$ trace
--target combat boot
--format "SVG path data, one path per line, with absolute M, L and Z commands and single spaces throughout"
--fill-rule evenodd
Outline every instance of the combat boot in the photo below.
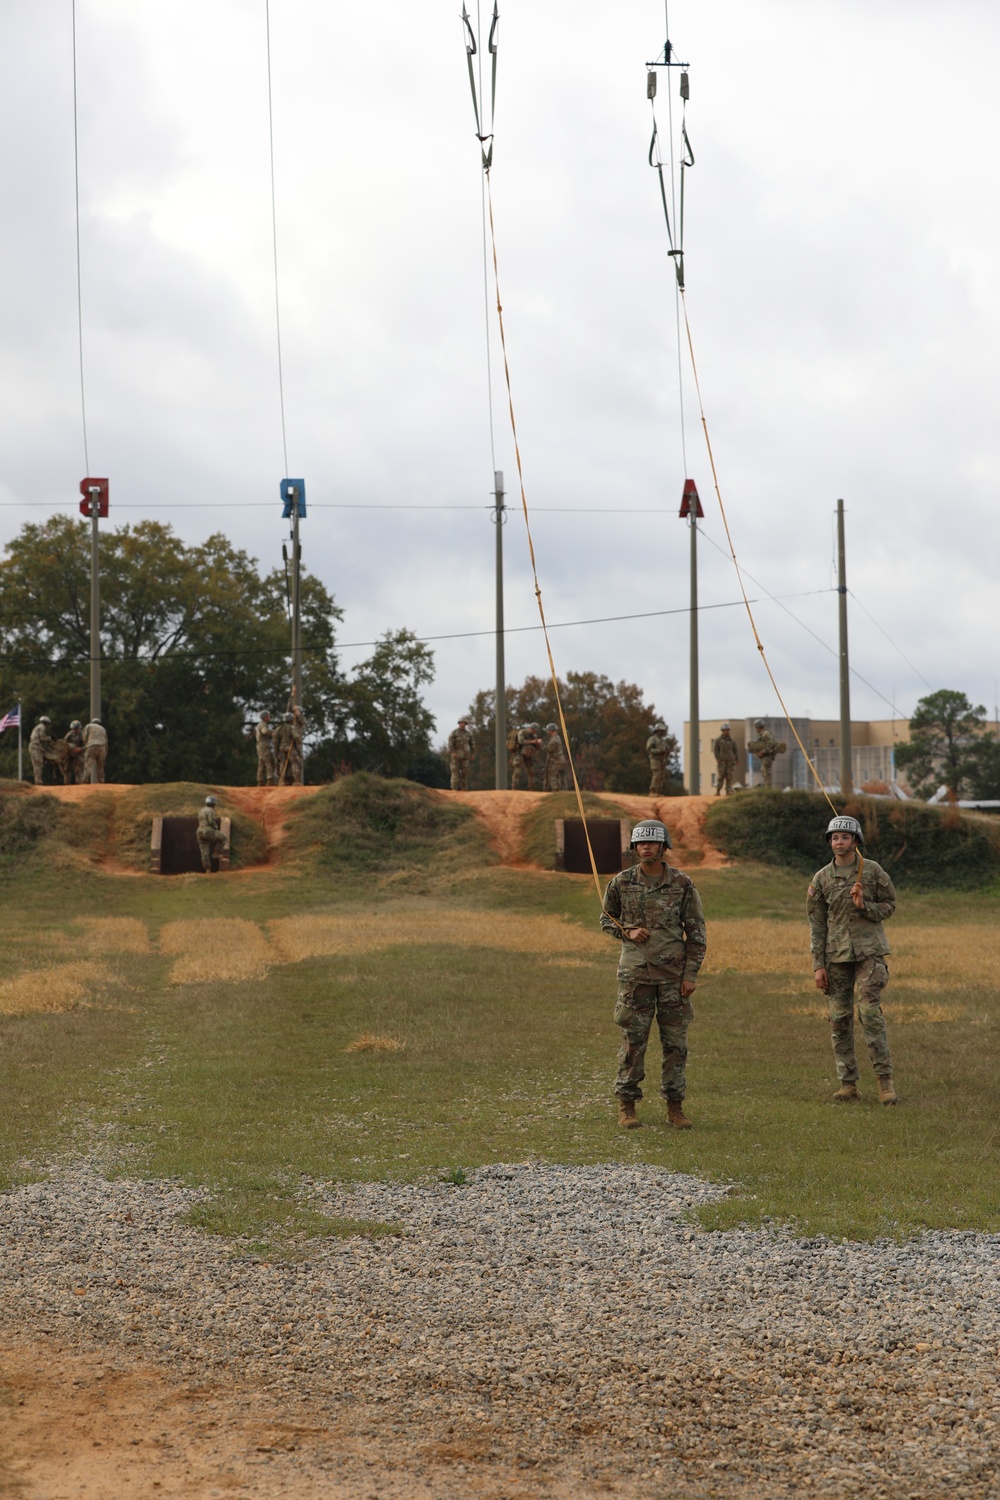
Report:
M 846 1081 L 841 1083 L 840 1087 L 832 1096 L 833 1100 L 837 1102 L 850 1102 L 859 1100 L 859 1094 L 856 1082 L 848 1082 Z
M 618 1103 L 618 1123 L 621 1128 L 626 1129 L 640 1128 L 641 1122 L 637 1119 L 635 1101 L 619 1096 Z
M 897 1105 L 898 1100 L 891 1075 L 878 1077 L 879 1100 L 883 1106 Z
M 678 1129 L 692 1129 L 692 1122 L 683 1114 L 682 1101 L 667 1099 L 668 1125 Z

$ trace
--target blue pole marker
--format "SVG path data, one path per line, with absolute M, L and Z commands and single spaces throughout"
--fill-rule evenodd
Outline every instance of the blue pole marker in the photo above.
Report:
M 293 511 L 293 502 L 297 501 L 297 513 L 300 518 L 305 518 L 306 513 L 305 487 L 303 478 L 283 478 L 280 483 L 280 492 L 283 505 L 283 518 L 291 518 Z

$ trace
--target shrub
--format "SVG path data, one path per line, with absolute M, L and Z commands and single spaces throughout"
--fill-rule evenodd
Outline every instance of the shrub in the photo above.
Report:
M 343 778 L 311 797 L 295 813 L 289 825 L 289 846 L 297 852 L 318 846 L 319 864 L 358 871 L 381 868 L 391 863 L 425 865 L 442 856 L 493 862 L 484 833 L 470 808 L 437 798 L 424 787 L 402 780 L 384 778 L 360 772 Z
M 861 821 L 865 836 L 864 853 L 883 866 L 896 884 L 924 888 L 976 888 L 1000 876 L 1000 830 L 986 821 L 961 815 L 956 809 L 931 807 L 916 802 L 884 801 L 864 796 L 832 797 L 838 812 L 850 813 Z M 822 795 L 804 792 L 776 793 L 762 789 L 734 795 L 709 806 L 708 827 L 711 840 L 729 856 L 789 867 L 810 875 L 831 857 L 823 834 L 832 812 Z

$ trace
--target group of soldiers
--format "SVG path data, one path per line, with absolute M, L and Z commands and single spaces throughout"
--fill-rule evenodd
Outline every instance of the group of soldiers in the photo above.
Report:
M 507 744 L 510 788 L 514 790 L 537 790 L 539 778 L 542 792 L 557 792 L 565 789 L 568 763 L 558 726 L 554 723 L 546 724 L 543 739 L 540 724 L 532 723 L 509 730 Z M 468 790 L 469 765 L 475 756 L 474 738 L 468 728 L 468 720 L 462 716 L 448 737 L 447 747 L 449 756 L 452 790 Z
M 80 720 L 73 720 L 64 736 L 55 736 L 52 732 L 51 719 L 43 714 L 35 725 L 29 738 L 28 749 L 35 785 L 43 785 L 45 762 L 55 765 L 62 775 L 63 784 L 70 785 L 84 783 L 96 784 L 105 782 L 105 765 L 108 747 L 107 732 L 99 718 L 94 719 L 84 727 Z
M 262 712 L 255 731 L 257 758 L 257 785 L 302 785 L 304 780 L 304 753 L 303 748 L 306 719 L 301 705 L 291 705 L 275 722 L 267 709 Z
M 712 740 L 712 750 L 716 763 L 716 795 L 722 795 L 723 789 L 727 797 L 734 788 L 739 758 L 738 749 L 732 737 L 730 723 L 723 723 L 720 727 L 720 733 Z M 786 743 L 777 741 L 767 728 L 764 719 L 758 719 L 753 722 L 757 738 L 749 742 L 748 748 L 757 758 L 760 763 L 764 787 L 772 787 L 773 765 L 775 758 L 786 750 Z

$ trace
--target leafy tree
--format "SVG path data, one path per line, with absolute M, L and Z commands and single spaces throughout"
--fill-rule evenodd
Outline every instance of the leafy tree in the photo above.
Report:
M 254 560 L 219 534 L 188 548 L 166 524 L 150 521 L 102 532 L 100 543 L 102 718 L 109 733 L 111 774 L 118 781 L 137 782 L 194 779 L 244 785 L 256 777 L 256 756 L 242 733 L 264 707 L 284 711 L 289 695 L 289 637 L 283 575 L 276 570 L 262 579 Z M 0 564 L 0 701 L 6 708 L 21 698 L 26 732 L 46 712 L 57 734 L 74 718 L 89 718 L 89 620 L 90 552 L 89 523 L 60 514 L 41 524 L 28 523 L 6 549 Z M 342 614 L 318 579 L 302 575 L 302 633 L 306 648 L 303 681 L 304 706 L 312 729 L 336 734 L 345 720 L 344 685 L 334 652 L 334 625 Z M 0 773 L 15 775 L 16 746 L 9 732 L 0 743 Z
M 559 689 L 578 781 L 583 789 L 643 793 L 649 786 L 649 766 L 644 744 L 659 717 L 653 705 L 644 705 L 642 688 L 623 681 L 614 684 L 608 677 L 591 672 L 568 673 L 565 680 L 559 679 Z M 494 786 L 495 691 L 479 691 L 470 707 L 469 726 L 476 740 L 477 755 L 470 770 L 470 786 L 485 788 Z M 530 675 L 520 688 L 506 688 L 508 727 L 534 722 L 559 722 L 552 681 Z M 680 790 L 678 744 L 674 736 L 668 736 L 669 770 L 676 789 Z
M 972 752 L 974 764 L 968 775 L 970 796 L 974 799 L 1000 799 L 1000 741 L 995 734 L 984 734 Z
M 957 797 L 962 795 L 964 786 L 976 773 L 981 734 L 986 722 L 984 705 L 973 706 L 965 694 L 951 690 L 940 690 L 920 699 L 910 723 L 910 742 L 897 746 L 895 754 L 897 765 L 908 771 L 908 779 L 916 792 L 927 794 L 943 782 Z
M 436 721 L 420 698 L 420 688 L 434 679 L 434 653 L 405 628 L 383 634 L 371 656 L 357 667 L 352 680 L 344 685 L 343 720 L 339 733 L 324 740 L 311 754 L 307 765 L 310 779 L 325 780 L 350 771 L 364 771 L 388 777 L 405 777 L 441 786 L 441 770 L 435 765 L 430 736 Z

